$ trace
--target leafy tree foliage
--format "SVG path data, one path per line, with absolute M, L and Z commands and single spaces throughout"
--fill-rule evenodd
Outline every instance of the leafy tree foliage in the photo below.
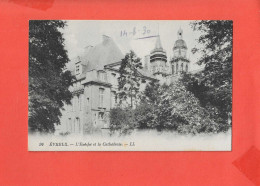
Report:
M 73 77 L 69 71 L 64 71 L 65 65 L 69 61 L 66 50 L 64 48 L 64 39 L 59 29 L 65 28 L 65 21 L 47 20 L 42 20 L 40 21 L 30 21 L 29 24 L 29 127 L 31 131 L 48 132 L 54 132 L 55 129 L 54 124 L 59 124 L 60 122 L 59 118 L 61 114 L 60 110 L 66 102 L 69 105 L 72 95 L 68 89 L 69 86 L 72 85 Z
M 110 131 L 112 135 L 115 131 L 119 131 L 119 134 L 129 134 L 135 127 L 136 129 L 136 121 L 134 113 L 134 110 L 130 107 L 120 108 L 122 107 L 115 107 L 117 108 L 112 108 L 110 111 Z
M 130 106 L 133 107 L 134 102 L 136 103 L 140 85 L 141 80 L 137 69 L 141 69 L 142 67 L 141 59 L 137 57 L 135 53 L 131 50 L 130 53 L 126 54 L 125 58 L 121 60 L 121 66 L 119 70 L 120 74 L 120 76 L 118 79 L 119 85 L 118 89 L 119 89 L 118 97 L 121 103 L 125 101 L 126 103 L 129 98 L 130 100 Z
M 156 112 L 156 118 L 155 127 L 159 130 L 175 130 L 181 133 L 195 133 L 193 134 L 204 132 L 218 132 L 219 130 L 218 124 L 210 117 L 210 112 L 201 106 L 199 100 L 194 96 L 192 92 L 188 91 L 185 86 L 180 80 L 176 80 L 176 81 L 167 87 L 161 89 L 160 92 L 161 94 Z
M 200 52 L 201 56 L 202 57 L 198 60 L 198 64 L 205 65 L 205 69 L 200 73 L 194 76 L 190 75 L 185 77 L 185 81 L 190 83 L 187 88 L 194 93 L 198 97 L 204 106 L 205 105 L 210 104 L 218 109 L 223 120 L 227 123 L 228 117 L 231 113 L 232 105 L 232 54 L 233 32 L 233 21 L 196 21 L 191 24 L 193 29 L 201 32 L 203 34 L 198 38 L 198 42 L 202 47 L 201 49 L 195 48 L 193 49 L 193 53 Z
M 205 132 L 210 133 L 210 132 L 214 133 L 223 131 L 221 123 L 215 118 L 219 111 L 214 107 L 206 107 L 201 106 L 199 99 L 191 92 L 187 90 L 185 85 L 181 80 L 177 80 L 170 85 L 160 85 L 154 81 L 148 84 L 144 92 L 140 104 L 134 109 L 129 108 L 127 109 L 117 108 L 112 110 L 111 114 L 111 123 L 113 127 L 122 130 L 125 134 L 130 132 L 133 128 L 144 129 L 156 129 L 159 131 L 163 131 L 167 130 L 176 131 L 180 133 L 191 133 L 195 134 Z

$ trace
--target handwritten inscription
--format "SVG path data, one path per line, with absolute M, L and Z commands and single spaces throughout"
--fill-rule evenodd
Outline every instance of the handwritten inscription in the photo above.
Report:
M 150 34 L 151 33 L 151 29 L 150 29 L 146 26 L 141 27 L 143 28 L 132 27 L 134 28 L 130 31 L 126 30 L 121 30 L 120 33 L 120 37 L 126 37 L 133 36 L 133 37 L 138 35 L 139 36 L 146 36 Z

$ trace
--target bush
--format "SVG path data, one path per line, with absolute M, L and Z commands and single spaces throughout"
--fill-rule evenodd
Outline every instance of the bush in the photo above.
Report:
M 118 107 L 111 109 L 110 114 L 110 133 L 112 134 L 116 132 L 117 131 L 121 134 L 119 135 L 125 134 L 123 135 L 131 133 L 132 131 L 136 126 L 136 121 L 134 111 L 131 107 L 124 108 Z

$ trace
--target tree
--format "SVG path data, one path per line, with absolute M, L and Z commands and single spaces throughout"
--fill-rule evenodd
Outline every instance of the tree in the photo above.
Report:
M 142 92 L 140 102 L 137 106 L 135 110 L 135 116 L 137 124 L 137 128 L 142 129 L 146 129 L 151 128 L 149 129 L 154 129 L 156 125 L 155 115 L 156 113 L 155 112 L 158 106 L 159 97 L 161 96 L 160 94 L 160 90 L 164 88 L 163 87 L 162 85 L 161 87 L 158 81 L 150 81 L 146 86 L 144 91 Z
M 180 133 L 195 133 L 193 134 L 204 132 L 218 132 L 219 128 L 218 124 L 211 117 L 211 111 L 206 110 L 205 108 L 201 106 L 199 101 L 192 92 L 188 91 L 182 81 L 178 80 L 168 86 L 159 89 L 161 95 L 158 99 L 158 107 L 156 107 L 155 116 L 155 127 L 159 130 L 172 130 L 177 131 Z
M 133 51 L 130 51 L 130 53 L 126 54 L 125 58 L 121 60 L 121 65 L 119 70 L 120 74 L 120 76 L 118 79 L 119 85 L 118 87 L 119 91 L 118 96 L 121 104 L 125 100 L 127 103 L 127 99 L 130 99 L 130 105 L 132 109 L 133 107 L 133 103 L 137 101 L 137 96 L 139 92 L 140 83 L 141 79 L 139 75 L 138 69 L 141 69 L 142 67 L 141 59 L 137 57 Z
M 200 52 L 201 56 L 197 63 L 200 65 L 205 65 L 205 69 L 200 73 L 194 76 L 187 77 L 197 89 L 189 88 L 205 105 L 210 104 L 218 109 L 223 120 L 227 123 L 228 117 L 231 113 L 232 105 L 232 57 L 233 35 L 233 22 L 228 20 L 224 21 L 195 21 L 191 23 L 192 28 L 202 33 L 198 39 L 198 43 L 202 46 L 200 49 L 196 48 L 193 49 L 193 53 Z M 198 97 L 198 92 L 201 92 Z M 193 91 L 197 91 L 197 94 Z
M 115 107 L 117 108 L 112 108 L 110 111 L 110 130 L 111 134 L 116 133 L 114 132 L 118 131 L 120 135 L 130 134 L 132 130 L 136 127 L 136 121 L 134 113 L 135 111 L 130 107 L 121 108 L 119 107 Z
M 61 114 L 60 110 L 64 105 L 64 103 L 69 104 L 73 94 L 67 89 L 72 85 L 73 77 L 69 71 L 65 71 L 65 64 L 69 61 L 66 50 L 64 48 L 64 39 L 59 29 L 64 28 L 66 22 L 62 21 L 41 20 L 39 21 L 30 21 L 29 24 L 29 127 L 31 131 L 48 132 L 55 132 L 55 124 L 59 124 Z

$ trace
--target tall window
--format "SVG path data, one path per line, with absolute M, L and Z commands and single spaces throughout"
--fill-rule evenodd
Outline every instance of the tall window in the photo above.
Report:
M 71 118 L 68 118 L 67 129 L 68 132 L 71 132 L 72 131 L 72 127 Z
M 76 103 L 76 98 L 74 97 L 73 96 L 72 103 L 72 111 L 75 111 L 75 103 L 76 105 L 75 101 Z
M 178 74 L 178 62 L 176 65 L 176 74 Z
M 116 103 L 116 93 L 117 92 L 113 91 L 111 93 L 111 107 L 114 108 Z
M 76 70 L 76 75 L 80 74 L 80 66 L 78 65 L 76 65 L 76 69 L 75 72 Z
M 76 133 L 80 133 L 80 118 L 76 118 L 75 122 L 76 120 L 75 127 L 75 131 Z
M 76 119 L 75 117 L 74 122 L 72 126 L 72 133 L 75 133 L 76 125 L 76 121 L 77 123 Z
M 84 104 L 84 95 L 82 93 L 80 96 L 80 111 L 83 110 Z
M 116 84 L 116 74 L 114 73 L 110 74 L 112 75 L 112 84 Z
M 188 72 L 188 65 L 186 63 L 186 72 Z
M 90 101 L 88 97 L 87 99 L 87 105 L 85 106 L 89 106 Z
M 183 62 L 181 65 L 181 72 L 183 72 Z
M 103 107 L 104 103 L 104 90 L 105 89 L 101 88 L 99 90 L 99 107 Z
M 98 74 L 98 79 L 101 81 L 106 81 L 106 73 L 105 72 L 99 71 Z
M 175 72 L 175 67 L 176 66 L 172 65 L 172 74 L 176 73 Z
M 77 97 L 78 109 L 81 110 L 81 102 L 79 94 Z

